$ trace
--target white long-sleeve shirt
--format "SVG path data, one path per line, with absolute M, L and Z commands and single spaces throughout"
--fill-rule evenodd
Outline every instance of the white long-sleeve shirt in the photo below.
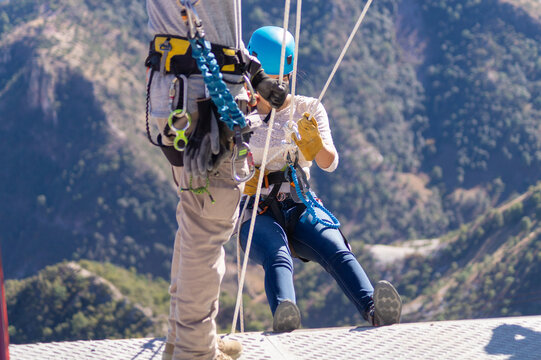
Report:
M 288 145 L 284 144 L 286 133 L 284 127 L 290 118 L 291 105 L 281 110 L 276 112 L 274 120 L 274 124 L 267 159 L 266 170 L 273 171 L 283 170 L 287 164 L 287 153 Z M 256 166 L 260 166 L 262 162 L 263 152 L 267 135 L 268 124 L 263 121 L 267 115 L 254 112 L 247 117 L 251 124 L 261 124 L 254 131 L 249 143 L 254 159 Z M 316 119 L 323 142 L 328 149 L 333 149 L 336 154 L 334 161 L 328 168 L 322 170 L 332 172 L 338 167 L 339 157 L 333 142 L 327 114 L 321 102 L 313 115 Z M 296 121 L 300 119 L 305 112 L 310 112 L 318 99 L 297 95 L 295 98 L 293 120 Z M 299 150 L 299 164 L 303 169 L 309 179 L 312 161 L 307 161 Z M 282 184 L 281 192 L 289 192 L 289 184 Z M 266 194 L 271 189 L 262 189 L 262 194 Z

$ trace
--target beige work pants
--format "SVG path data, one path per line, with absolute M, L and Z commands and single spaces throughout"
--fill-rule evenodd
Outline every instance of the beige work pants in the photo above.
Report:
M 223 245 L 231 236 L 238 214 L 237 210 L 244 184 L 237 184 L 231 177 L 231 162 L 226 161 L 219 168 L 217 173 L 209 174 L 209 190 L 215 201 L 214 205 L 207 194 L 197 194 L 187 191 L 179 192 L 180 199 L 177 209 L 177 219 L 179 226 L 176 234 L 172 264 L 170 293 L 171 299 L 169 333 L 166 341 L 175 345 L 173 360 L 180 360 L 211 360 L 217 355 L 215 318 L 218 311 L 218 301 L 220 286 L 225 270 L 225 262 Z M 190 177 L 180 168 L 174 167 L 174 174 L 181 188 L 188 188 Z M 205 185 L 205 179 L 193 178 L 192 183 L 193 188 Z M 239 175 L 244 176 L 248 167 L 243 163 L 237 165 Z
M 179 227 L 176 233 L 171 271 L 169 331 L 166 342 L 174 345 L 174 360 L 211 360 L 217 355 L 215 318 L 218 311 L 218 301 L 220 286 L 225 270 L 225 262 L 223 246 L 231 236 L 238 214 L 237 209 L 244 186 L 235 182 L 231 175 L 231 161 L 224 161 L 215 173 L 209 173 L 209 190 L 215 201 L 214 205 L 207 194 L 195 194 L 189 191 L 179 192 L 179 201 L 176 214 Z M 165 116 L 151 116 L 161 134 L 167 122 L 168 108 L 168 93 L 173 75 L 162 76 L 154 75 L 151 93 L 151 108 Z M 192 116 L 192 129 L 199 119 L 195 100 L 205 96 L 205 86 L 201 77 L 194 75 L 189 78 L 187 107 Z M 173 172 L 180 188 L 189 188 L 190 176 L 185 173 L 182 168 L 174 167 Z M 245 160 L 236 165 L 237 174 L 241 177 L 245 177 L 249 171 Z M 206 179 L 192 178 L 192 188 L 205 187 Z M 172 139 L 164 136 L 163 141 L 165 145 L 172 145 Z M 243 90 L 243 85 L 236 85 L 232 87 Z M 238 89 L 231 93 L 238 94 Z

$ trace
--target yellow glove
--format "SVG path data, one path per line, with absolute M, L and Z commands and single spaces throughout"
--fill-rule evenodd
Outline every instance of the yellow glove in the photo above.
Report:
M 250 196 L 255 195 L 260 174 L 260 169 L 256 167 L 254 174 L 249 180 L 245 182 L 245 185 L 243 193 L 246 195 Z M 262 187 L 268 187 L 268 184 L 265 183 L 265 178 L 262 185 Z M 267 174 L 270 172 L 266 171 L 264 172 Z
M 306 160 L 311 161 L 314 159 L 317 154 L 323 147 L 323 142 L 319 131 L 317 122 L 314 117 L 310 117 L 310 113 L 304 113 L 302 118 L 298 120 L 297 124 L 299 133 L 301 137 L 300 141 L 297 137 L 296 134 L 292 134 L 292 137 L 298 147 Z

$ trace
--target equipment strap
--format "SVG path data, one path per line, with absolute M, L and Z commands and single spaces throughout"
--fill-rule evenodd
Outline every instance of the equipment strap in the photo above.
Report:
M 192 53 L 192 49 L 189 38 L 167 34 L 157 34 L 150 43 L 149 50 L 149 54 L 145 62 L 147 67 L 151 67 L 156 71 L 160 71 L 164 74 L 172 74 L 189 76 L 193 74 L 202 74 Z M 236 75 L 243 75 L 245 68 L 244 58 L 241 51 L 237 49 L 217 44 L 210 44 L 211 50 L 214 55 L 221 72 Z
M 289 182 L 284 171 L 275 171 L 277 172 L 272 172 L 266 175 L 266 179 L 265 181 L 266 185 L 280 184 L 285 182 Z M 275 186 L 276 188 L 280 188 L 280 186 Z

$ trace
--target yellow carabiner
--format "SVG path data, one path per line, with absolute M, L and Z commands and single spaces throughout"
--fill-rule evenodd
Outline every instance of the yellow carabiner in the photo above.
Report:
M 174 131 L 176 135 L 173 143 L 174 147 L 177 151 L 184 151 L 187 145 L 188 141 L 187 136 L 186 138 L 185 131 L 191 126 L 192 120 L 191 115 L 184 109 L 178 109 L 171 112 L 168 119 L 168 124 L 172 131 Z M 173 119 L 175 118 L 175 120 L 180 118 L 184 116 L 187 120 L 185 126 L 181 129 L 176 128 L 173 123 L 174 123 Z M 182 147 L 178 145 L 181 140 L 184 144 Z
M 187 93 L 188 89 L 187 85 L 187 77 L 183 75 L 179 75 L 172 80 L 169 91 L 169 105 L 171 109 L 171 112 L 168 118 L 168 124 L 170 129 L 176 133 L 173 145 L 177 151 L 184 151 L 188 142 L 185 132 L 191 125 L 192 121 L 191 115 L 187 111 Z M 183 89 L 182 94 L 183 98 L 182 105 L 182 109 L 175 109 L 174 101 L 176 96 L 176 88 L 180 78 L 182 82 Z M 186 123 L 181 130 L 174 126 L 174 122 L 184 117 L 186 118 Z M 181 140 L 185 144 L 181 147 L 179 144 Z

